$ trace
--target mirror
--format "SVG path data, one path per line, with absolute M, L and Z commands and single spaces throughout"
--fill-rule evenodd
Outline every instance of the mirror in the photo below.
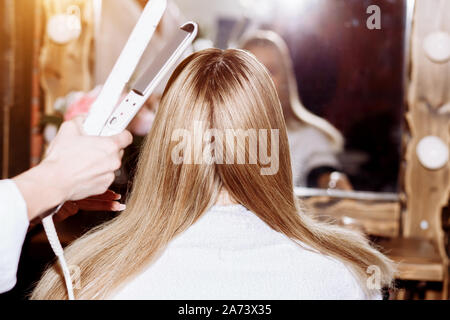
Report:
M 199 22 L 202 40 L 197 42 L 198 46 L 214 45 L 222 48 L 237 47 L 249 50 L 263 63 L 267 66 L 278 89 L 289 130 L 294 176 L 297 187 L 306 187 L 396 193 L 398 189 L 402 134 L 408 30 L 411 22 L 408 16 L 412 0 L 380 0 L 376 1 L 346 0 L 276 0 L 198 0 L 194 2 L 187 0 L 175 0 L 185 18 Z

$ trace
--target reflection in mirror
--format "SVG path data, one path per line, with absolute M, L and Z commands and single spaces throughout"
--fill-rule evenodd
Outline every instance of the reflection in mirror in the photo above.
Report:
M 253 53 L 269 69 L 279 94 L 288 127 L 292 155 L 294 179 L 297 186 L 303 187 L 382 192 L 397 192 L 400 165 L 405 65 L 405 38 L 407 34 L 407 0 L 392 1 L 388 0 L 371 1 L 351 0 L 306 0 L 302 1 L 286 0 L 275 1 L 267 0 L 232 0 L 228 1 L 212 0 L 197 0 L 194 6 L 192 1 L 176 0 L 184 15 L 199 22 L 203 38 L 214 41 L 215 47 L 240 47 Z

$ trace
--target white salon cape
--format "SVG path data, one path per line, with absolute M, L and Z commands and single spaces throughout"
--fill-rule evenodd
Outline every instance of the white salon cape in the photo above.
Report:
M 26 202 L 14 182 L 10 180 L 0 181 L 0 203 L 1 207 L 0 212 L 0 293 L 7 292 L 14 288 L 16 281 L 16 276 L 22 248 L 29 225 Z
M 127 300 L 132 299 L 205 300 L 216 299 L 223 300 L 334 299 L 368 299 L 359 282 L 346 265 L 336 259 L 325 256 L 303 245 L 299 245 L 284 235 L 272 229 L 256 215 L 240 205 L 215 206 L 208 211 L 191 227 L 173 240 L 159 258 L 136 277 L 119 288 L 109 299 Z M 373 299 L 381 299 L 380 292 L 375 292 Z

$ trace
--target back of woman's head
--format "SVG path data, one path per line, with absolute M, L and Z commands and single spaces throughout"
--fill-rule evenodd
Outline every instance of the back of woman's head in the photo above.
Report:
M 286 129 L 279 100 L 275 88 L 267 71 L 252 55 L 243 51 L 210 49 L 193 54 L 182 62 L 171 77 L 164 94 L 152 129 L 143 146 L 133 187 L 125 212 L 115 219 L 93 230 L 71 245 L 65 252 L 69 264 L 77 267 L 81 276 L 76 298 L 105 298 L 150 264 L 174 237 L 191 226 L 216 202 L 221 190 L 225 188 L 236 201 L 252 211 L 276 231 L 281 232 L 300 244 L 304 244 L 324 254 L 332 256 L 346 263 L 363 284 L 366 268 L 374 264 L 381 269 L 381 284 L 390 283 L 392 272 L 390 262 L 376 250 L 372 249 L 360 235 L 335 227 L 318 223 L 299 211 L 294 195 Z M 56 265 L 46 271 L 33 294 L 35 299 L 59 299 L 67 297 L 61 275 Z
M 137 176 L 139 187 L 149 181 L 158 181 L 169 188 L 160 196 L 182 201 L 181 207 L 185 207 L 186 203 L 191 203 L 197 206 L 203 201 L 195 199 L 196 195 L 205 200 L 204 193 L 193 192 L 192 187 L 202 187 L 212 191 L 210 203 L 205 203 L 202 209 L 214 202 L 218 191 L 223 185 L 233 197 L 251 209 L 261 201 L 266 203 L 275 212 L 280 201 L 286 201 L 291 208 L 295 207 L 290 162 L 290 156 L 284 119 L 277 94 L 270 77 L 264 66 L 248 53 L 240 50 L 226 50 L 210 49 L 192 55 L 181 64 L 174 73 L 162 98 L 160 111 L 156 117 L 154 127 L 148 138 L 144 149 L 148 151 L 147 156 L 143 156 Z M 168 175 L 173 184 L 173 188 L 156 177 L 146 177 L 146 173 L 153 173 Z M 157 166 L 163 163 L 165 170 L 148 170 L 153 164 Z M 180 197 L 179 188 L 186 186 L 186 197 Z

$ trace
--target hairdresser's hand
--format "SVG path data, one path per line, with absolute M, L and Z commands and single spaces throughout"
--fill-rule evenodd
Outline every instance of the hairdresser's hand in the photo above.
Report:
M 53 220 L 56 222 L 61 222 L 75 215 L 80 211 L 89 211 L 93 212 L 95 211 L 118 212 L 126 210 L 126 205 L 120 203 L 121 195 L 114 192 L 109 189 L 107 192 L 101 195 L 95 196 L 90 197 L 86 199 L 77 201 L 69 201 L 65 202 L 62 208 L 54 215 Z M 30 222 L 30 229 L 34 228 L 40 221 L 35 220 Z
M 51 167 L 54 173 L 58 175 L 58 182 L 64 201 L 70 200 L 74 201 L 84 199 L 91 196 L 105 193 L 114 180 L 116 175 L 113 173 L 121 167 L 121 159 L 123 155 L 123 150 L 132 143 L 132 135 L 127 131 L 112 137 L 94 137 L 86 136 L 83 131 L 82 126 L 84 118 L 79 117 L 72 121 L 63 124 L 57 136 L 50 145 L 42 165 Z
M 132 143 L 132 135 L 127 130 L 119 135 L 111 137 L 91 137 L 84 134 L 82 128 L 83 118 L 78 118 L 63 124 L 58 134 L 49 147 L 45 158 L 39 166 L 14 179 L 26 201 L 30 221 L 47 210 L 65 201 L 77 201 L 91 196 L 105 193 L 114 180 L 115 176 L 114 172 L 120 168 L 123 149 Z
M 62 208 L 58 212 L 54 217 L 54 222 L 61 222 L 76 214 L 80 211 L 104 211 L 117 212 L 125 210 L 126 206 L 120 203 L 121 195 L 114 192 L 109 189 L 107 192 L 101 195 L 93 196 L 83 200 L 74 201 L 70 201 L 66 202 Z

